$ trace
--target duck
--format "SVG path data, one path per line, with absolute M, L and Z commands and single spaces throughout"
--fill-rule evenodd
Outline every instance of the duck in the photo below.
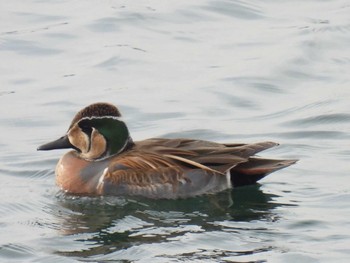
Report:
M 139 141 L 133 140 L 118 108 L 112 104 L 104 102 L 98 102 L 87 106 L 78 112 L 74 117 L 65 135 L 56 140 L 39 146 L 37 150 L 71 149 L 60 158 L 55 169 L 56 183 L 61 190 L 69 194 L 92 196 L 136 196 L 154 199 L 167 199 L 188 198 L 206 194 L 214 194 L 228 189 L 255 184 L 266 175 L 296 163 L 297 159 L 269 159 L 256 156 L 257 153 L 278 145 L 277 143 L 267 141 L 255 143 L 219 143 L 205 140 L 181 138 L 152 138 Z

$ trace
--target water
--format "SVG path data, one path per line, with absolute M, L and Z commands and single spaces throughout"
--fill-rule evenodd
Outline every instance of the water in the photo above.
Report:
M 321 1 L 314 0 L 306 1 L 147 1 L 21 1 L 1 2 L 0 15 L 0 125 L 1 133 L 0 172 L 1 180 L 0 203 L 0 261 L 5 262 L 315 262 L 348 262 L 350 258 L 349 130 L 350 68 L 350 6 L 347 0 Z M 95 101 L 109 101 L 119 106 L 135 139 L 163 136 L 168 137 L 190 137 L 226 142 L 252 142 L 270 140 L 280 142 L 281 146 L 263 153 L 267 157 L 301 159 L 298 164 L 270 175 L 258 185 L 186 200 L 152 200 L 120 198 L 82 198 L 67 196 L 59 192 L 54 183 L 54 166 L 64 151 L 37 152 L 35 147 L 64 134 L 74 114 L 81 108 Z

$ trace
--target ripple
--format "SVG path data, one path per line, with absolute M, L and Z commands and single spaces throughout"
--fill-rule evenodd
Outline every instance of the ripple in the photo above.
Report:
M 295 106 L 287 108 L 284 109 L 280 111 L 276 111 L 272 113 L 268 114 L 260 115 L 262 114 L 255 116 L 257 117 L 252 117 L 252 120 L 265 120 L 278 118 L 279 119 L 286 119 L 290 118 L 290 115 L 301 112 L 310 112 L 311 110 L 320 109 L 329 106 L 331 106 L 336 101 L 333 99 L 327 99 L 323 100 L 319 100 L 308 104 L 306 104 L 299 106 Z
M 43 23 L 49 22 L 63 20 L 64 20 L 68 17 L 62 16 L 52 15 L 36 13 L 32 12 L 16 12 L 15 15 L 19 16 L 22 18 L 32 22 L 45 22 Z
M 299 221 L 294 223 L 290 225 L 290 228 L 295 229 L 310 229 L 311 225 L 312 227 L 317 226 L 321 226 L 325 227 L 324 221 L 316 220 L 301 220 Z
M 171 138 L 192 138 L 211 139 L 228 137 L 229 134 L 223 133 L 221 132 L 208 129 L 194 129 L 196 130 L 192 130 L 184 131 L 174 132 L 162 134 L 162 137 Z
M 237 83 L 237 85 L 242 86 L 249 88 L 253 88 L 260 91 L 264 92 L 279 93 L 285 93 L 289 91 L 287 89 L 283 89 L 276 84 L 275 84 L 273 80 L 267 78 L 252 76 L 246 77 L 230 77 L 222 79 L 223 81 Z
M 335 139 L 339 139 L 337 140 L 348 138 L 349 136 L 347 133 L 338 131 L 321 131 L 316 130 L 312 131 L 302 131 L 286 132 L 275 134 L 270 134 L 270 136 L 285 138 L 292 139 L 326 139 L 330 138 Z
M 22 261 L 27 261 L 31 258 L 32 258 L 36 255 L 36 251 L 35 251 L 28 246 L 19 244 L 7 244 L 0 247 L 0 258 L 2 258 L 6 260 L 4 261 L 10 262 L 15 259 L 19 260 L 20 259 L 24 260 Z
M 321 75 L 320 73 L 304 70 L 306 69 L 294 68 L 290 68 L 282 71 L 281 74 L 284 74 L 288 77 L 296 79 L 301 79 L 311 81 L 311 80 L 324 82 L 328 82 L 334 79 L 333 78 L 333 77 L 329 75 L 325 74 Z
M 155 225 L 153 223 L 149 223 L 142 220 L 136 217 L 129 215 L 121 219 L 116 220 L 111 226 L 104 230 L 108 233 L 122 232 L 131 231 L 138 229 L 147 227 Z
M 6 169 L 0 169 L 0 174 L 19 177 L 21 178 L 25 177 L 30 178 L 35 178 L 40 179 L 52 177 L 54 175 L 54 171 L 53 169 L 39 170 L 41 171 L 35 170 L 24 170 Z
M 123 23 L 133 24 L 137 24 L 155 21 L 158 20 L 153 16 L 153 12 L 148 12 L 146 11 L 145 13 L 141 12 L 136 12 L 132 10 L 133 11 L 129 11 L 125 12 L 122 14 L 115 20 L 115 17 L 109 17 L 101 19 L 97 21 L 97 25 L 100 22 L 104 23 L 106 18 L 108 25 L 109 21 L 112 21 L 112 23 L 117 22 L 118 25 L 125 24 Z
M 1 32 L 0 35 L 9 35 L 7 36 L 23 34 L 34 33 L 43 31 L 47 31 L 54 28 L 68 25 L 68 23 L 66 22 L 60 22 L 62 23 L 52 24 L 40 27 L 35 27 L 31 29 L 19 30 L 15 30 L 11 31 Z
M 259 108 L 259 103 L 255 100 L 251 98 L 247 98 L 242 96 L 232 95 L 234 94 L 229 94 L 225 92 L 217 91 L 213 91 L 211 92 L 217 95 L 223 100 L 227 102 L 228 104 L 241 109 L 247 108 L 245 109 L 254 109 L 258 110 Z
M 333 114 L 324 114 L 316 116 L 309 117 L 296 120 L 289 121 L 284 123 L 284 125 L 293 126 L 308 126 L 313 125 L 311 126 L 327 124 L 342 123 L 346 123 L 350 121 L 350 114 L 342 113 L 335 113 Z
M 174 255 L 159 255 L 157 258 L 168 261 L 173 260 L 179 260 L 187 262 L 187 261 L 191 262 L 195 261 L 202 262 L 214 262 L 212 261 L 221 262 L 237 262 L 237 257 L 247 256 L 252 255 L 258 255 L 262 253 L 270 251 L 274 249 L 274 247 L 265 247 L 261 248 L 253 249 L 249 250 L 233 251 L 229 250 L 213 249 L 198 249 L 198 251 L 178 254 Z M 262 263 L 268 261 L 262 260 L 249 260 L 250 263 Z M 243 262 L 242 260 L 238 262 Z
M 39 180 L 52 177 L 54 174 L 54 170 L 58 159 L 57 157 L 53 158 L 38 159 L 38 156 L 28 156 L 26 155 L 22 156 L 19 154 L 14 154 L 14 156 L 4 156 L 0 158 L 4 165 L 0 169 L 0 173 L 11 177 L 33 179 L 39 179 Z
M 16 92 L 14 91 L 1 91 L 0 94 L 0 96 L 8 95 L 13 94 Z
M 114 56 L 114 57 L 109 58 L 106 60 L 97 64 L 95 67 L 104 68 L 108 69 L 109 70 L 114 70 L 116 69 L 115 66 L 120 65 L 124 65 L 133 63 L 137 63 L 136 62 L 135 60 L 121 58 L 121 57 Z
M 184 117 L 186 116 L 186 114 L 178 112 L 152 112 L 154 113 L 149 113 L 145 114 L 145 118 L 147 118 L 147 121 L 158 121 L 168 119 L 174 119 Z
M 217 13 L 222 15 L 243 19 L 252 20 L 265 18 L 262 12 L 255 6 L 251 4 L 246 3 L 242 1 L 235 1 L 235 2 L 225 0 L 227 1 L 211 1 L 207 6 L 203 7 L 202 8 L 208 11 Z
M 33 203 L 28 203 L 24 204 L 13 202 L 10 202 L 6 203 L 2 203 L 0 210 L 2 214 L 23 213 L 28 213 L 32 211 L 32 207 Z
M 324 25 L 323 26 L 315 28 L 311 28 L 311 31 L 316 32 L 332 32 L 349 33 L 350 31 L 350 24 L 342 25 L 333 25 L 329 23 L 329 20 L 328 23 L 320 23 Z
M 61 53 L 62 51 L 58 49 L 55 49 L 41 46 L 37 43 L 33 41 L 14 39 L 10 40 L 6 40 L 1 43 L 0 48 L 1 50 L 12 51 L 23 55 L 38 56 L 42 56 L 55 55 Z
M 121 48 L 125 48 L 138 51 L 143 52 L 147 52 L 146 50 L 136 47 L 131 46 L 127 44 L 108 44 L 110 45 L 106 45 L 103 47 L 110 48 L 116 47 Z
M 120 19 L 113 17 L 107 17 L 105 18 L 104 18 L 96 20 L 93 24 L 89 25 L 89 29 L 95 32 L 112 32 L 120 30 L 120 23 L 119 25 Z
M 199 216 L 194 214 L 191 216 L 191 214 L 178 211 L 163 211 L 149 210 L 147 209 L 139 213 L 141 213 L 145 215 L 147 215 L 148 218 L 162 223 L 169 224 L 169 223 L 174 224 L 185 223 L 191 221 L 191 217 L 196 216 Z M 206 217 L 207 215 L 202 214 L 202 216 Z

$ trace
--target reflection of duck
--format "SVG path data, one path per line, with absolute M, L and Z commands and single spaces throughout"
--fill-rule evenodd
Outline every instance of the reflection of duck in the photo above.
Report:
M 117 197 L 95 198 L 87 197 L 72 198 L 64 195 L 59 196 L 59 204 L 66 213 L 59 212 L 59 218 L 64 235 L 72 235 L 83 243 L 92 243 L 96 245 L 86 250 L 77 249 L 69 252 L 59 251 L 58 254 L 75 257 L 82 257 L 104 255 L 142 244 L 159 243 L 168 242 L 171 237 L 180 237 L 188 232 L 199 231 L 223 231 L 220 223 L 229 220 L 233 221 L 246 222 L 262 220 L 273 220 L 277 217 L 274 212 L 275 208 L 282 205 L 272 201 L 278 197 L 262 191 L 257 183 L 256 185 L 224 191 L 215 195 L 205 195 L 186 199 L 174 200 L 160 200 L 155 202 L 150 199 L 143 199 L 139 197 L 128 199 Z M 234 230 L 239 232 L 242 225 L 234 224 Z
M 252 184 L 272 172 L 293 164 L 297 160 L 275 160 L 251 157 L 255 154 L 276 145 L 276 143 L 266 142 L 251 144 L 222 144 L 206 141 L 187 139 L 163 139 L 155 138 L 137 142 L 133 142 L 129 134 L 128 128 L 122 120 L 118 109 L 113 105 L 105 103 L 97 103 L 86 107 L 76 114 L 66 135 L 57 140 L 39 147 L 38 150 L 47 150 L 65 148 L 71 148 L 76 149 L 64 155 L 59 162 L 56 169 L 57 183 L 63 190 L 75 194 L 104 195 L 130 195 L 143 196 L 151 198 L 182 198 L 221 191 L 231 187 Z

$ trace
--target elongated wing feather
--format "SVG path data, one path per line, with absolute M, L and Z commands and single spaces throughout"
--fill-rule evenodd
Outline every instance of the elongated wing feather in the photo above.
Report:
M 248 162 L 250 156 L 252 156 L 259 152 L 277 145 L 276 143 L 270 142 L 264 142 L 252 144 L 222 144 L 200 140 L 180 139 L 162 139 L 154 138 L 136 143 L 136 149 L 148 151 L 167 156 L 175 156 L 178 162 L 189 165 L 198 163 L 195 166 L 203 168 L 204 166 L 224 174 L 228 169 L 240 163 Z
M 254 183 L 270 173 L 295 163 L 297 160 L 274 160 L 252 157 L 257 153 L 277 145 L 272 142 L 264 142 L 252 144 L 222 144 L 211 142 L 186 139 L 159 139 L 155 138 L 135 143 L 134 147 L 116 158 L 109 166 L 103 177 L 101 191 L 105 194 L 139 195 L 154 198 L 172 198 L 193 196 L 223 190 L 231 186 L 240 186 Z M 231 175 L 231 178 L 227 178 L 227 174 Z

